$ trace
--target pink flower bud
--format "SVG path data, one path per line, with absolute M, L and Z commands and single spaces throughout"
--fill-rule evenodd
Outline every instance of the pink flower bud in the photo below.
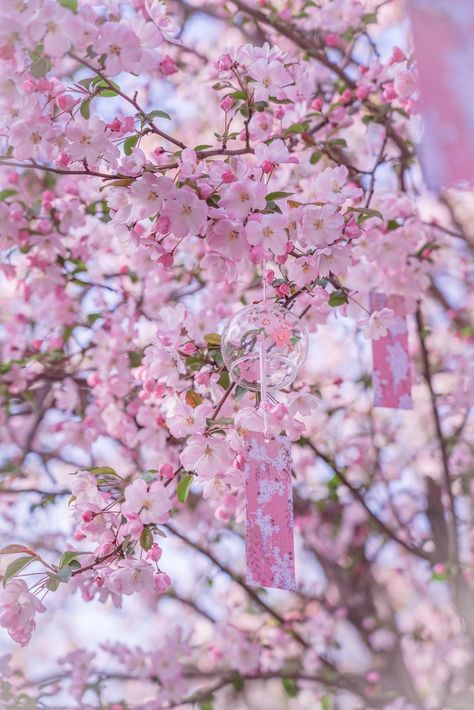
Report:
M 227 112 L 231 109 L 234 104 L 234 99 L 230 96 L 226 96 L 226 97 L 222 99 L 220 103 L 220 107 L 223 111 Z
M 162 550 L 156 543 L 152 545 L 146 556 L 146 558 L 155 562 L 158 562 L 162 555 Z
M 15 172 L 12 172 L 8 173 L 8 182 L 11 184 L 18 184 L 19 180 L 19 174 Z
M 323 104 L 323 100 L 321 97 L 317 97 L 311 101 L 310 106 L 313 110 L 318 111 L 322 109 Z
M 230 54 L 226 53 L 226 54 L 220 56 L 217 61 L 216 65 L 218 70 L 221 71 L 226 71 L 230 70 L 233 64 Z
M 396 99 L 397 97 L 397 93 L 394 87 L 393 83 L 389 83 L 385 85 L 383 92 L 383 98 L 387 101 L 392 101 Z
M 325 40 L 326 45 L 329 47 L 339 47 L 341 43 L 339 36 L 333 33 L 329 33 L 331 34 L 326 35 Z
M 161 72 L 166 76 L 168 76 L 178 72 L 178 68 L 175 61 L 168 55 L 165 56 L 159 65 Z
M 356 89 L 355 94 L 357 99 L 361 101 L 365 100 L 369 94 L 370 92 L 369 88 L 366 86 L 358 86 Z
M 405 54 L 400 48 L 395 46 L 393 49 L 392 54 L 390 61 L 391 64 L 401 62 L 405 60 L 406 59 L 406 55 Z
M 26 93 L 30 94 L 35 92 L 37 88 L 37 87 L 36 83 L 32 80 L 28 79 L 23 82 L 22 87 L 25 92 Z
M 281 285 L 277 287 L 276 291 L 279 297 L 283 297 L 287 296 L 290 292 L 290 288 L 289 288 L 288 284 L 281 284 Z
M 291 253 L 293 250 L 294 246 L 293 242 L 289 240 L 286 244 L 286 245 L 285 249 L 287 254 Z
M 285 263 L 287 260 L 287 254 L 282 254 L 284 255 L 278 255 L 275 257 L 275 261 L 279 264 L 281 265 Z
M 167 269 L 172 267 L 174 262 L 174 258 L 173 258 L 172 254 L 163 254 L 163 255 L 159 257 L 158 262 L 163 268 Z
M 65 152 L 63 150 L 58 156 L 56 160 L 56 164 L 60 167 L 62 168 L 66 168 L 69 164 L 71 159 L 69 155 Z
M 67 94 L 61 94 L 56 98 L 56 102 L 58 106 L 61 110 L 67 110 L 73 106 L 77 102 L 71 95 Z
M 181 349 L 181 351 L 185 353 L 186 355 L 190 355 L 194 354 L 197 350 L 197 348 L 194 343 L 190 342 L 187 342 Z
M 82 518 L 83 522 L 88 523 L 92 521 L 96 514 L 93 511 L 89 510 L 84 510 L 81 515 L 81 520 Z
M 341 96 L 341 99 L 345 104 L 350 102 L 352 98 L 352 91 L 348 88 L 344 90 Z
M 236 179 L 236 177 L 233 172 L 229 171 L 226 171 L 226 172 L 222 174 L 222 181 L 227 184 L 234 182 Z
M 380 674 L 376 671 L 370 671 L 365 676 L 367 681 L 374 684 L 379 682 L 380 680 Z
M 158 469 L 159 475 L 165 478 L 171 479 L 174 478 L 175 473 L 173 469 L 173 466 L 169 463 L 165 463 L 160 465 Z
M 115 117 L 107 126 L 108 129 L 114 132 L 120 132 L 122 128 L 121 120 L 117 117 Z
M 274 117 L 279 120 L 283 119 L 283 118 L 285 115 L 285 110 L 283 106 L 279 105 L 275 108 L 274 115 Z
M 275 164 L 268 160 L 264 160 L 261 165 L 262 171 L 265 173 L 270 173 L 273 169 Z

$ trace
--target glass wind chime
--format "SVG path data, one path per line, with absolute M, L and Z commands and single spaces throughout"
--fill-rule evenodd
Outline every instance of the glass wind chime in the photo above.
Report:
M 294 381 L 306 358 L 308 347 L 308 335 L 300 320 L 293 313 L 282 307 L 266 301 L 266 285 L 263 277 L 263 302 L 243 308 L 233 316 L 224 330 L 221 341 L 223 358 L 233 381 L 251 391 L 259 392 L 263 413 L 263 433 L 250 431 L 244 436 L 246 496 L 246 530 L 247 584 L 295 590 L 294 541 L 290 441 L 286 435 L 269 435 L 267 402 L 277 403 L 273 393 L 287 387 Z
M 247 565 L 247 583 L 251 585 L 293 590 L 296 586 L 295 579 L 291 460 L 291 443 L 286 435 L 270 435 L 268 417 L 268 402 L 277 403 L 274 393 L 287 388 L 295 379 L 306 359 L 308 348 L 308 334 L 300 319 L 290 311 L 266 300 L 265 266 L 263 272 L 263 302 L 242 308 L 227 323 L 221 338 L 222 355 L 232 381 L 248 390 L 259 392 L 263 415 L 263 432 L 248 431 L 244 436 L 245 464 L 244 469 L 246 492 L 246 527 L 245 538 Z M 405 300 L 400 296 L 387 297 L 383 294 L 370 293 L 370 311 L 378 310 L 387 306 L 395 312 L 393 324 L 383 338 L 373 342 L 374 386 L 374 405 L 402 409 L 411 408 L 411 379 L 408 349 Z

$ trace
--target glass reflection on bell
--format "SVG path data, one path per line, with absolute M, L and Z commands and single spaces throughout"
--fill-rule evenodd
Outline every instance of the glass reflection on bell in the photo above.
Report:
M 305 360 L 308 348 L 308 338 L 305 328 L 294 314 L 281 307 L 266 303 L 246 307 L 235 314 L 227 324 L 222 335 L 221 346 L 223 358 L 230 375 L 234 382 L 250 390 L 257 391 L 261 390 L 261 353 L 264 353 L 266 386 L 268 391 L 276 391 L 285 388 L 293 382 Z

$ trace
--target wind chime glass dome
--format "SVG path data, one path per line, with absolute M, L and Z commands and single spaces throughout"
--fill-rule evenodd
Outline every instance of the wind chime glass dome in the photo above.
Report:
M 269 392 L 283 389 L 293 382 L 305 360 L 308 348 L 308 338 L 306 330 L 299 319 L 291 312 L 279 306 L 263 303 L 249 306 L 236 313 L 227 324 L 221 337 L 221 346 L 223 358 L 230 375 L 234 382 L 252 391 L 261 391 L 262 378 L 265 380 L 264 385 Z

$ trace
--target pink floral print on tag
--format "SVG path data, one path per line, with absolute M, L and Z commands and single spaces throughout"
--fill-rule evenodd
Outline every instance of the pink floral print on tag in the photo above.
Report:
M 404 307 L 404 298 L 400 296 L 387 296 L 381 293 L 371 292 L 370 297 L 370 308 L 372 312 L 385 308 L 389 308 L 394 311 L 395 317 L 385 336 L 372 341 L 373 359 L 373 376 L 374 402 L 375 406 L 399 409 L 412 409 L 413 405 L 411 393 L 411 366 L 408 348 L 408 339 L 407 320 Z
M 458 181 L 474 181 L 474 105 L 472 99 L 472 77 L 474 70 L 474 0 L 410 0 L 409 5 L 415 43 L 415 53 L 418 67 L 424 131 L 421 152 L 425 178 L 430 187 L 438 189 Z
M 246 513 L 246 529 L 247 583 L 251 585 L 294 590 L 296 585 L 295 580 L 293 527 L 293 512 L 290 443 L 286 436 L 277 436 L 266 441 L 261 432 L 247 432 L 245 438 Z

